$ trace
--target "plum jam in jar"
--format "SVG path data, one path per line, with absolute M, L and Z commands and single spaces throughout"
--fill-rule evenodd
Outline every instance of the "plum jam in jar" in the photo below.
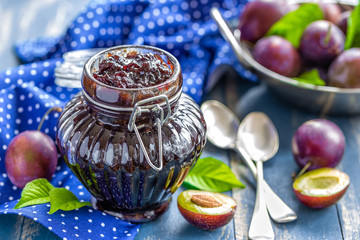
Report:
M 67 165 L 91 194 L 94 208 L 132 222 L 142 222 L 151 221 L 167 210 L 173 194 L 180 186 L 200 155 L 206 142 L 206 127 L 204 118 L 197 104 L 188 96 L 182 92 L 182 77 L 179 62 L 168 52 L 154 47 L 144 46 L 125 45 L 107 49 L 93 56 L 85 63 L 82 79 L 82 91 L 67 103 L 58 121 L 56 138 L 59 149 Z

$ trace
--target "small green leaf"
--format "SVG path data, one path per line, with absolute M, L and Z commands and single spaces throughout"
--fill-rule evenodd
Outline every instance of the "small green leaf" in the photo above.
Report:
M 293 79 L 298 81 L 302 83 L 306 83 L 315 85 L 319 86 L 323 86 L 325 85 L 325 81 L 321 79 L 319 73 L 317 69 L 312 69 L 311 71 L 305 72 L 299 76 L 294 78 Z
M 348 48 L 360 47 L 360 0 L 359 1 L 359 3 L 352 12 L 348 20 L 347 32 L 345 44 L 345 50 L 350 49 Z
M 301 38 L 304 31 L 309 24 L 315 21 L 323 19 L 323 13 L 321 9 L 318 4 L 311 3 L 301 4 L 297 10 L 290 12 L 283 17 L 272 26 L 266 34 L 267 36 L 274 35 L 280 36 L 291 42 L 294 47 L 297 48 L 299 47 Z
M 23 208 L 24 207 L 28 206 L 41 204 L 50 202 L 50 198 L 49 196 L 50 192 L 54 187 L 49 183 L 47 179 L 41 178 L 40 178 L 27 183 L 22 191 L 20 200 L 19 201 L 14 208 L 15 209 Z
M 197 189 L 206 190 L 206 191 L 223 192 L 228 191 L 235 187 L 242 188 L 246 187 L 236 177 L 231 170 L 226 164 L 219 160 L 209 157 L 205 158 L 199 159 L 195 166 L 186 178 L 185 181 L 185 186 L 188 185 Z
M 49 213 L 50 214 L 52 214 L 58 210 L 61 210 L 68 211 L 80 208 L 84 206 L 90 206 L 92 205 L 88 202 L 80 202 L 76 196 L 70 191 L 64 188 L 53 188 L 50 192 L 50 201 L 51 207 Z

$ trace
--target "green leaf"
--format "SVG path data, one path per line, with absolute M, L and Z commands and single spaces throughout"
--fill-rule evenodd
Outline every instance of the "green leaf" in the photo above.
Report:
M 302 83 L 306 83 L 320 86 L 324 86 L 325 85 L 325 81 L 321 79 L 319 73 L 317 69 L 312 69 L 311 71 L 305 72 L 299 76 L 294 78 L 293 79 L 298 81 Z
M 209 191 L 220 192 L 224 192 L 236 187 L 241 188 L 246 187 L 236 177 L 231 170 L 226 164 L 219 160 L 209 157 L 205 158 L 199 159 L 195 166 L 186 178 L 185 181 L 185 185 L 189 185 L 197 189 Z
M 359 3 L 352 12 L 348 20 L 347 32 L 345 44 L 345 50 L 350 48 L 359 47 L 360 47 L 360 0 Z
M 27 183 L 22 191 L 20 200 L 19 201 L 14 208 L 15 209 L 23 208 L 24 207 L 28 206 L 41 204 L 50 202 L 50 198 L 49 196 L 50 192 L 54 187 L 49 183 L 47 179 L 41 178 L 40 178 Z
M 299 48 L 301 38 L 304 31 L 309 24 L 315 21 L 323 19 L 323 13 L 321 9 L 318 4 L 310 3 L 302 4 L 297 10 L 290 12 L 283 17 L 272 26 L 269 30 L 266 35 L 268 36 L 273 35 L 277 35 L 282 37 L 288 40 L 295 48 Z
M 64 188 L 53 188 L 50 192 L 50 201 L 51 207 L 49 213 L 50 214 L 52 214 L 58 210 L 61 210 L 68 211 L 80 208 L 84 206 L 90 206 L 92 205 L 88 202 L 80 202 L 76 196 L 70 191 Z

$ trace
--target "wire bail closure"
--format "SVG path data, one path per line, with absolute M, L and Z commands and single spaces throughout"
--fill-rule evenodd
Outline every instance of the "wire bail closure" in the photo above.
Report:
M 128 124 L 128 131 L 135 131 L 136 136 L 140 144 L 140 146 L 148 163 L 150 167 L 157 171 L 161 171 L 163 167 L 162 141 L 161 128 L 164 123 L 168 120 L 171 114 L 171 109 L 167 95 L 161 95 L 149 98 L 140 101 L 135 104 Z M 155 120 L 157 127 L 158 132 L 159 148 L 159 167 L 155 166 L 151 161 L 145 147 L 140 135 L 138 129 L 144 127 L 144 124 L 140 125 L 141 126 L 136 126 L 136 118 L 143 113 L 148 113 L 150 112 L 159 112 L 160 118 L 158 116 Z M 161 100 L 165 101 L 168 112 L 164 119 L 164 111 L 162 107 L 158 104 L 143 106 L 142 105 L 156 100 Z

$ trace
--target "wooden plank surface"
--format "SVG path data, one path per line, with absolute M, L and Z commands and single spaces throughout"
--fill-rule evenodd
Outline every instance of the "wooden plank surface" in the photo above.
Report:
M 0 239 L 2 240 L 9 239 L 20 239 L 21 235 L 24 218 L 22 216 L 12 215 L 0 215 Z
M 31 219 L 23 217 L 18 215 L 11 214 L 9 215 L 0 215 L 0 240 L 41 240 L 59 240 L 60 238 L 55 234 L 39 223 L 34 221 Z
M 338 122 L 340 127 L 345 131 L 346 143 L 345 155 L 343 160 L 338 167 L 341 170 L 347 173 L 350 177 L 351 182 L 347 192 L 341 201 L 337 205 L 338 211 L 343 233 L 344 239 L 352 239 L 356 240 L 360 239 L 360 196 L 359 192 L 360 180 L 360 174 L 359 176 L 360 167 L 360 117 L 355 117 L 348 120 L 339 119 Z

